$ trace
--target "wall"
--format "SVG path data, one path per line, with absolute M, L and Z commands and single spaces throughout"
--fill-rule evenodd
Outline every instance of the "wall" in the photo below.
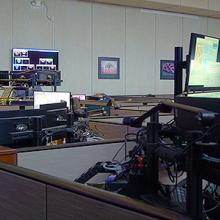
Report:
M 159 64 L 161 59 L 173 59 L 174 49 L 175 46 L 183 46 L 186 55 L 188 49 L 190 32 L 195 32 L 207 34 L 213 36 L 220 37 L 220 23 L 218 19 L 185 15 L 181 16 L 169 13 L 162 13 L 134 8 L 89 3 L 71 0 L 45 0 L 48 10 L 44 6 L 40 8 L 33 8 L 30 4 L 30 0 L 0 0 L 0 17 L 1 21 L 0 26 L 0 70 L 10 69 L 11 48 L 16 47 L 47 48 L 54 48 L 60 50 L 60 68 L 62 72 L 63 83 L 60 90 L 69 90 L 75 93 L 82 93 L 93 94 L 97 92 L 103 92 L 114 95 L 121 94 L 146 94 L 150 93 L 157 94 L 167 94 L 173 92 L 173 81 L 159 79 Z M 100 80 L 97 76 L 97 60 L 99 56 L 105 56 L 120 57 L 120 80 Z

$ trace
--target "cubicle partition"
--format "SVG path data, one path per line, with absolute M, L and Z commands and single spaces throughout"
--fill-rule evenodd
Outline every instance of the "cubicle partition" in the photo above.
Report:
M 99 161 L 111 161 L 113 158 L 118 161 L 122 161 L 128 154 L 129 150 L 130 150 L 135 146 L 134 137 L 131 136 L 129 140 L 125 142 L 123 139 L 106 140 L 102 141 L 90 142 L 84 142 L 72 144 L 68 144 L 57 146 L 49 146 L 17 149 L 17 162 L 18 166 L 26 168 L 57 177 L 73 182 L 74 179 L 78 177 L 84 172 Z M 117 156 L 114 158 L 115 154 Z
M 89 219 L 100 220 L 110 220 L 114 219 L 127 220 L 137 219 L 141 220 L 172 219 L 187 219 L 181 215 L 144 204 L 140 202 L 132 200 L 122 196 L 110 193 L 104 191 L 79 184 L 69 182 L 47 175 L 42 174 L 26 169 L 3 164 L 0 164 L 0 219 L 9 220 L 81 220 L 85 220 Z
M 107 160 L 112 158 L 119 149 L 123 149 L 118 156 L 123 157 L 126 149 L 122 148 L 123 141 L 116 141 L 93 143 L 89 145 L 77 144 L 61 146 L 47 147 L 37 147 L 30 149 L 21 149 L 18 153 L 18 166 L 0 164 L 0 219 L 9 220 L 76 220 L 85 220 L 89 219 L 100 220 L 110 220 L 114 219 L 127 220 L 150 220 L 163 219 L 180 220 L 188 218 L 180 214 L 167 210 L 151 206 L 139 201 L 120 195 L 89 186 L 73 182 L 73 179 L 78 176 L 80 172 L 96 162 L 96 160 Z M 131 141 L 126 144 L 127 150 L 131 149 L 135 143 Z

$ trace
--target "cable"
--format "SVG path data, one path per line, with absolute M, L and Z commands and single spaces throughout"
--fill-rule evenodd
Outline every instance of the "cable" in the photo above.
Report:
M 49 14 L 49 10 L 48 6 L 46 2 L 46 0 L 44 1 L 42 1 L 42 5 L 45 7 L 46 11 L 46 16 L 49 21 L 53 23 L 54 23 L 54 19 L 52 15 L 51 17 Z
M 195 143 L 203 138 L 211 132 L 209 131 L 211 131 L 216 128 L 220 126 L 220 123 L 218 123 L 214 125 L 207 130 L 206 131 L 203 135 L 196 139 L 192 142 L 184 149 L 183 153 L 187 153 L 185 152 L 188 151 L 191 146 Z
M 123 144 L 118 150 L 115 154 L 112 159 L 112 161 L 115 161 L 121 163 L 124 161 L 126 161 L 128 157 L 129 157 L 131 156 L 127 155 L 127 141 L 128 141 L 132 140 L 128 138 L 129 136 L 134 135 L 136 136 L 136 140 L 137 144 L 138 142 L 139 137 L 138 139 L 139 134 L 144 130 L 140 130 L 136 133 L 138 134 L 133 133 L 129 133 L 125 134 L 124 139 L 125 137 L 125 142 Z M 140 151 L 143 146 L 139 144 L 138 144 L 133 148 L 132 153 L 132 157 L 130 161 L 131 161 L 137 152 Z M 124 159 L 120 160 L 121 161 L 115 160 L 115 159 L 119 153 L 125 146 L 125 155 Z M 144 132 L 146 130 L 145 128 Z
M 171 126 L 175 121 L 173 117 L 172 119 L 164 124 L 162 125 L 165 126 Z
M 163 162 L 165 163 L 165 167 L 167 171 L 168 175 L 169 178 L 172 183 L 176 182 L 174 181 L 176 180 L 182 176 L 183 176 L 184 172 L 185 171 L 181 171 L 179 175 L 177 174 L 179 173 L 178 170 L 178 164 L 175 162 L 174 164 L 170 165 L 169 166 L 167 162 Z M 171 167 L 174 166 L 175 173 L 173 174 L 171 170 Z
M 104 133 L 101 131 L 100 131 L 99 127 L 98 129 L 96 123 L 94 126 L 95 131 L 99 133 L 97 134 L 101 134 L 102 137 L 104 137 Z
M 49 14 L 49 10 L 48 6 L 46 2 L 47 0 L 43 1 L 42 0 L 42 5 L 45 7 L 46 11 L 46 16 L 48 20 L 52 23 L 52 45 L 54 49 L 55 46 L 55 27 L 54 16 L 50 16 Z
M 211 220 L 206 213 L 204 207 L 202 207 L 204 216 L 205 218 L 205 220 Z
M 125 145 L 125 143 L 123 143 L 123 144 L 117 151 L 113 157 L 111 161 L 113 161 L 120 162 L 116 160 L 115 159 L 119 153 L 123 148 Z
M 167 173 L 170 181 L 173 183 L 175 182 L 174 176 L 172 174 L 170 167 L 166 167 Z
M 178 176 L 177 163 L 174 163 L 174 169 L 176 173 L 175 174 L 175 185 L 174 188 L 169 192 L 171 193 L 175 190 L 177 189 L 178 183 Z M 171 173 L 172 173 L 172 172 L 171 171 Z
M 207 213 L 213 211 L 220 206 L 220 200 L 214 207 L 206 210 L 204 208 L 204 212 Z

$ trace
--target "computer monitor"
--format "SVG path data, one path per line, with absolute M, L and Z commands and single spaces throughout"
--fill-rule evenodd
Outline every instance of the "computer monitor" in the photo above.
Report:
M 20 48 L 13 48 L 12 51 L 12 71 L 20 71 L 41 70 L 49 70 L 54 71 L 59 70 L 59 66 L 58 62 L 59 56 L 59 51 L 55 50 L 44 49 L 40 49 Z
M 34 109 L 40 109 L 40 105 L 56 103 L 62 102 L 66 102 L 67 107 L 70 109 L 71 107 L 70 98 L 71 100 L 71 93 L 69 92 L 51 92 L 39 91 L 35 91 L 34 94 Z
M 86 99 L 86 95 L 84 94 L 73 94 L 72 97 L 75 98 L 79 99 L 81 101 L 85 101 Z
M 0 143 L 1 145 L 5 145 L 7 146 L 12 145 L 12 147 L 17 147 L 18 142 L 15 143 L 15 142 L 12 137 L 12 133 L 15 132 L 20 132 L 20 136 L 19 141 L 20 145 L 24 140 L 25 144 L 22 145 L 24 146 L 29 143 L 28 139 L 29 141 L 28 135 L 30 134 L 24 133 L 29 130 L 33 129 L 33 127 L 31 121 L 32 118 L 38 116 L 42 116 L 46 115 L 46 111 L 44 110 L 37 110 L 31 109 L 33 110 L 16 110 L 0 111 L 0 131 L 1 135 L 0 136 Z M 43 121 L 43 127 L 45 127 L 45 121 Z M 32 141 L 32 140 L 33 139 L 29 140 Z
M 186 91 L 199 91 L 216 90 L 220 90 L 220 39 L 200 34 L 192 33 L 191 36 L 190 42 L 189 57 L 188 70 L 186 82 Z

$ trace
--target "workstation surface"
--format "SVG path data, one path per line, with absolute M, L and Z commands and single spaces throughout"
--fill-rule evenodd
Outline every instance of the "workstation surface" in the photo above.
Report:
M 137 111 L 131 111 L 135 114 L 131 114 L 129 115 L 125 114 L 125 116 L 119 116 L 101 117 L 89 118 L 89 125 L 90 129 L 96 133 L 96 134 L 105 139 L 121 138 L 125 138 L 126 134 L 132 133 L 136 133 L 140 128 L 136 128 L 128 126 L 123 124 L 124 117 L 128 117 L 136 118 L 143 114 L 144 113 L 137 114 Z M 159 118 L 160 123 L 165 124 L 173 120 L 174 117 L 172 113 L 160 113 Z M 145 126 L 146 127 L 148 122 L 150 122 L 149 118 L 143 122 L 143 126 Z

